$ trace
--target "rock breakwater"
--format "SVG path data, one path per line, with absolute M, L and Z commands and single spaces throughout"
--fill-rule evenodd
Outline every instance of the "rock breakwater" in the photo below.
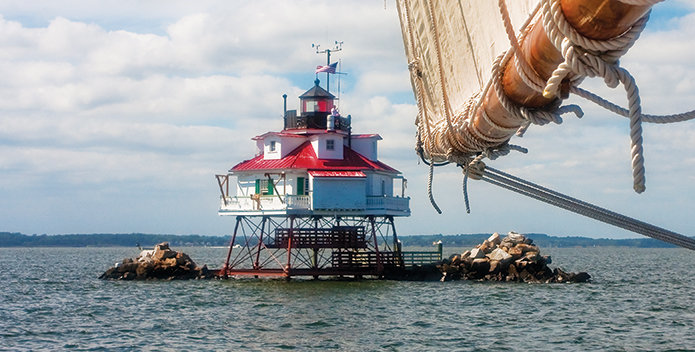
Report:
M 121 262 L 110 268 L 99 277 L 100 279 L 111 280 L 151 280 L 158 279 L 165 280 L 188 279 L 207 279 L 215 277 L 209 271 L 206 265 L 201 268 L 197 266 L 193 260 L 185 253 L 171 250 L 167 242 L 163 242 L 155 246 L 153 250 L 143 250 L 137 258 L 126 258 Z
M 584 272 L 574 273 L 567 273 L 558 268 L 551 269 L 547 266 L 552 263 L 551 256 L 542 256 L 539 249 L 530 238 L 515 232 L 510 232 L 503 240 L 499 234 L 495 233 L 482 243 L 460 255 L 453 255 L 447 260 L 442 261 L 437 267 L 443 275 L 441 280 L 514 281 L 519 282 L 538 283 L 586 282 L 590 280 L 590 275 Z

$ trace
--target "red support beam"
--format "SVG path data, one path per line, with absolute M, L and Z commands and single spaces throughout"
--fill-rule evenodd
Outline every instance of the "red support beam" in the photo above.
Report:
M 259 260 L 260 262 L 260 255 L 263 244 L 263 238 L 266 221 L 268 220 L 268 216 L 264 216 L 261 223 L 261 228 L 258 242 L 256 254 L 256 257 L 253 268 L 258 269 L 260 268 Z
M 223 268 L 221 271 L 221 276 L 226 279 L 228 278 L 229 264 L 230 259 L 234 244 L 239 226 L 239 225 L 243 218 L 242 216 L 237 216 L 236 221 L 235 227 L 230 244 L 229 249 L 225 263 Z
M 290 277 L 291 263 L 291 251 L 293 239 L 294 224 L 295 216 L 290 216 L 290 223 L 288 239 L 287 252 L 287 263 L 285 269 L 284 267 L 286 277 Z

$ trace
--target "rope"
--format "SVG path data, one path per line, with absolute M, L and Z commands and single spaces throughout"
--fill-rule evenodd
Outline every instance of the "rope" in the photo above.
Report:
M 612 112 L 625 117 L 629 117 L 629 110 L 623 108 L 595 94 L 576 86 L 572 86 L 569 92 L 586 99 Z M 642 114 L 641 116 L 642 122 L 661 124 L 680 122 L 691 120 L 695 118 L 695 110 L 692 111 L 678 114 L 668 115 L 658 115 Z
M 613 39 L 600 41 L 587 38 L 579 34 L 566 20 L 562 12 L 560 0 L 542 0 L 543 6 L 543 24 L 549 38 L 554 45 L 563 55 L 565 61 L 558 66 L 548 81 L 543 93 L 544 97 L 549 98 L 556 96 L 563 79 L 571 74 L 576 74 L 575 81 L 580 81 L 585 77 L 602 77 L 607 85 L 613 88 L 622 83 L 628 96 L 633 177 L 633 188 L 638 193 L 642 193 L 645 189 L 644 161 L 642 144 L 641 111 L 639 92 L 634 79 L 629 72 L 618 65 L 617 59 L 625 53 L 635 42 L 646 25 L 649 17 L 649 13 L 635 23 L 627 33 Z
M 464 175 L 462 189 L 463 187 L 464 204 L 465 202 L 466 212 L 468 214 L 470 214 L 470 206 L 467 188 L 468 173 L 468 169 L 464 167 Z
M 554 191 L 487 166 L 482 172 L 482 179 L 487 182 L 518 193 L 579 214 L 659 240 L 695 251 L 695 239 L 640 221 Z
M 434 207 L 438 214 L 439 214 L 443 213 L 436 203 L 433 196 L 432 189 L 433 172 L 434 168 L 434 163 L 429 164 L 428 185 L 428 195 L 431 205 Z
M 481 160 L 488 158 L 494 160 L 501 156 L 505 156 L 512 150 L 527 154 L 527 149 L 519 146 L 513 145 L 507 143 L 498 148 L 492 149 L 487 149 L 481 153 L 468 163 L 466 164 L 459 164 L 458 166 L 462 167 L 464 175 L 463 184 L 463 194 L 466 210 L 466 212 L 470 214 L 470 206 L 467 187 L 467 182 L 468 178 L 479 180 L 483 178 L 483 174 L 482 173 L 485 168 L 485 164 Z

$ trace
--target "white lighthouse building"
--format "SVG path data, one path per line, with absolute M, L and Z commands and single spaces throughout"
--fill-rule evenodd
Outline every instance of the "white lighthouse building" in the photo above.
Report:
M 323 275 L 381 275 L 385 269 L 402 267 L 402 259 L 398 248 L 394 217 L 410 216 L 409 198 L 405 196 L 406 181 L 397 170 L 378 160 L 378 143 L 382 138 L 377 134 L 352 134 L 352 116 L 340 116 L 334 105 L 335 97 L 320 86 L 317 78 L 312 88 L 300 96 L 300 112 L 285 109 L 283 130 L 279 132 L 268 132 L 253 138 L 258 148 L 254 157 L 234 165 L 225 175 L 217 175 L 221 196 L 219 214 L 223 216 L 236 216 L 236 222 L 228 257 L 221 275 L 285 276 L 310 275 L 316 277 Z M 234 251 L 234 245 L 247 249 Z
M 257 146 L 256 156 L 232 167 L 227 175 L 220 176 L 223 193 L 219 215 L 243 215 L 247 216 L 280 215 L 349 215 L 356 216 L 373 215 L 410 216 L 409 199 L 404 195 L 406 182 L 397 170 L 378 160 L 378 141 L 382 139 L 378 134 L 351 134 L 351 117 L 343 117 L 331 112 L 334 106 L 334 96 L 321 87 L 317 79 L 315 86 L 300 97 L 301 113 L 298 117 L 295 110 L 286 111 L 283 131 L 277 132 L 268 132 L 253 138 Z M 234 195 L 229 194 L 229 176 L 235 176 Z

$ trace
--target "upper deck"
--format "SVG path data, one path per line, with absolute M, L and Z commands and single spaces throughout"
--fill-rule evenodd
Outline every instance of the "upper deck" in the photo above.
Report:
M 313 195 L 252 195 L 250 196 L 233 196 L 221 197 L 219 215 L 235 216 L 239 215 L 256 216 L 316 215 L 333 215 L 338 214 L 356 216 L 378 215 L 401 216 L 410 216 L 409 197 L 377 196 L 364 196 L 363 201 L 352 202 L 353 208 L 341 208 L 337 206 L 331 206 L 315 204 Z

